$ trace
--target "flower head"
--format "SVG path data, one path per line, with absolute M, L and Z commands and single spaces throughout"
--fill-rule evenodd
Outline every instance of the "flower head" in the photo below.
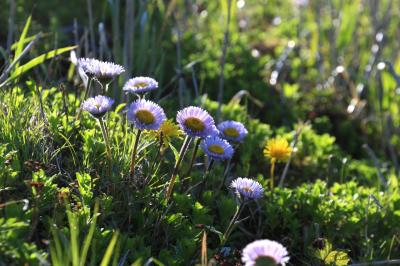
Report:
M 248 133 L 247 129 L 246 129 L 242 123 L 234 121 L 225 121 L 220 123 L 217 127 L 220 132 L 221 136 L 225 139 L 230 140 L 228 141 L 240 142 Z
M 111 82 L 113 78 L 119 75 L 124 72 L 125 72 L 125 69 L 121 66 L 111 62 L 106 62 L 91 58 L 81 58 L 77 60 L 79 64 L 87 75 L 91 77 L 96 77 L 99 81 L 103 83 L 107 83 Z
M 158 82 L 152 78 L 148 77 L 134 77 L 136 78 L 129 79 L 125 84 L 123 87 L 123 91 L 133 93 L 139 93 L 146 92 L 157 89 L 158 87 Z
M 92 115 L 97 118 L 99 118 L 103 116 L 106 112 L 110 110 L 114 102 L 114 100 L 106 96 L 103 96 L 99 95 L 93 98 L 89 98 L 82 103 L 82 109 L 89 112 Z
M 210 116 L 208 112 L 199 107 L 189 106 L 178 112 L 176 119 L 181 129 L 188 135 L 192 137 L 200 137 L 204 138 L 208 136 L 217 134 L 218 130 L 216 129 L 214 119 Z
M 272 139 L 268 141 L 264 149 L 264 156 L 271 159 L 271 160 L 278 161 L 285 161 L 290 157 L 292 150 L 287 140 L 280 137 L 277 138 L 273 139 Z
M 140 99 L 133 102 L 130 106 L 128 111 L 127 116 L 129 122 L 134 124 L 136 128 L 142 130 L 146 129 L 147 130 L 158 130 L 162 124 L 166 120 L 166 116 L 162 108 L 157 104 L 153 102 L 142 99 Z
M 242 260 L 245 264 L 245 266 L 268 265 L 281 265 L 285 266 L 289 259 L 288 252 L 286 248 L 278 242 L 266 239 L 262 240 L 257 240 L 249 244 L 243 249 Z
M 215 160 L 223 160 L 230 159 L 233 155 L 234 151 L 232 147 L 226 140 L 222 139 L 217 136 L 209 136 L 202 140 L 201 145 L 202 148 L 206 154 L 210 157 Z
M 168 143 L 173 138 L 180 138 L 182 134 L 182 132 L 177 124 L 176 124 L 170 120 L 165 120 L 161 125 L 159 129 L 155 131 L 151 131 L 150 134 L 159 139 L 161 139 L 161 135 L 164 143 Z
M 246 199 L 258 199 L 262 197 L 263 195 L 264 190 L 259 182 L 253 180 L 248 178 L 241 178 L 239 177 L 232 181 L 231 186 L 231 188 L 235 189 L 235 192 Z

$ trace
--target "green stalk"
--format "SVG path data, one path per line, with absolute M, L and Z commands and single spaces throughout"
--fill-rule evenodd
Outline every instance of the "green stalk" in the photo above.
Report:
M 224 234 L 223 237 L 221 244 L 222 245 L 224 245 L 228 239 L 230 235 L 231 234 L 235 224 L 238 219 L 240 214 L 242 211 L 245 204 L 245 201 L 242 201 L 237 209 L 228 226 L 227 229 Z
M 194 163 L 195 160 L 197 155 L 198 150 L 201 140 L 201 138 L 197 138 L 193 152 L 190 163 L 189 168 L 186 174 L 185 175 L 185 176 L 189 176 L 191 173 Z
M 164 144 L 163 135 L 162 131 L 160 137 L 159 142 L 158 149 L 154 160 L 148 174 L 146 178 L 146 182 L 147 180 L 153 172 L 155 166 L 158 161 L 159 163 L 162 148 Z
M 188 136 L 187 135 L 182 146 L 179 154 L 178 159 L 175 164 L 174 168 L 166 193 L 166 199 L 168 202 L 170 198 L 173 190 L 174 184 L 175 181 L 178 173 L 181 162 L 186 152 L 190 142 L 190 137 Z
M 93 78 L 89 77 L 88 76 L 88 80 L 87 85 L 85 89 L 85 93 L 84 96 L 83 101 L 87 99 L 88 96 L 90 91 Z M 76 119 L 79 120 L 80 118 L 80 116 L 82 112 L 82 108 L 79 108 L 78 115 L 77 113 Z
M 228 173 L 231 163 L 232 159 L 231 157 L 226 164 L 225 168 L 223 174 L 224 172 L 223 176 L 222 181 L 220 185 L 218 190 L 220 191 L 224 186 Z
M 274 188 L 274 176 L 275 166 L 276 160 L 274 158 L 271 160 L 270 175 L 270 185 L 272 191 Z
M 133 149 L 131 158 L 130 171 L 130 176 L 133 177 L 135 173 L 135 165 L 137 150 L 138 145 L 140 137 L 142 131 L 139 129 L 136 136 Z
M 102 118 L 99 118 L 98 120 L 100 125 L 104 141 L 105 141 L 107 156 L 109 163 L 109 170 L 108 174 L 110 175 L 111 174 L 112 164 L 112 156 L 111 151 L 110 144 L 104 121 L 103 122 Z
M 214 160 L 212 159 L 211 158 L 208 166 L 204 174 L 202 182 L 201 182 L 199 191 L 198 196 L 199 200 L 201 200 L 203 192 L 207 182 L 209 175 L 209 174 L 214 163 Z

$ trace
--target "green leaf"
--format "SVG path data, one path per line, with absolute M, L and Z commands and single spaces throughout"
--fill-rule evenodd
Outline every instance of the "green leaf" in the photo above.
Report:
M 81 252 L 80 265 L 86 265 L 86 259 L 89 248 L 92 241 L 92 239 L 96 225 L 98 215 L 99 207 L 99 202 L 97 201 L 94 208 L 93 214 L 93 218 L 91 222 L 90 223 L 90 227 L 87 235 L 85 238 L 82 250 Z
M 118 238 L 119 233 L 117 232 L 115 232 L 107 248 L 104 256 L 101 262 L 100 266 L 107 266 L 109 263 L 111 259 L 113 252 L 115 246 Z
M 68 207 L 69 210 L 67 210 L 67 215 L 69 223 L 70 233 L 70 244 L 72 259 L 72 265 L 74 266 L 78 266 L 79 264 L 79 242 L 78 244 L 79 238 L 78 219 L 77 214 L 73 213 Z
M 121 111 L 126 105 L 126 103 L 122 103 L 118 105 L 115 109 L 115 113 L 117 113 Z
M 179 153 L 175 147 L 170 143 L 169 144 L 169 145 L 174 154 L 175 160 L 176 161 L 178 161 L 179 157 Z
M 339 49 L 343 49 L 345 47 L 352 41 L 354 36 L 353 35 L 355 28 L 357 24 L 358 15 L 360 7 L 360 0 L 356 0 L 354 1 L 350 1 L 344 5 L 342 12 L 342 19 L 338 36 L 337 41 L 337 45 Z
M 72 50 L 78 47 L 79 46 L 70 46 L 62 48 L 53 50 L 47 53 L 41 55 L 31 60 L 25 64 L 16 68 L 15 69 L 10 76 L 5 82 L 6 83 L 18 77 L 34 67 L 44 62 L 45 60 L 50 59 L 56 56 Z
M 24 28 L 22 32 L 19 40 L 16 44 L 16 50 L 14 56 L 14 60 L 12 61 L 15 61 L 22 52 L 24 47 L 25 39 L 26 36 L 29 28 L 30 26 L 31 20 L 31 16 L 29 16 L 25 24 Z M 15 66 L 17 69 L 19 65 L 19 63 L 18 62 Z
M 329 265 L 342 266 L 347 266 L 350 260 L 347 254 L 348 253 L 346 253 L 342 251 L 333 251 L 328 254 L 329 255 L 325 258 L 324 262 Z
M 35 35 L 27 37 L 25 37 L 22 43 L 22 44 L 26 44 L 34 40 L 38 34 L 35 34 Z M 20 41 L 19 41 L 17 42 L 16 42 L 12 44 L 10 49 L 12 50 L 16 50 L 16 49 L 20 43 Z M 51 35 L 49 33 L 45 33 L 41 35 L 43 36 L 42 37 Z

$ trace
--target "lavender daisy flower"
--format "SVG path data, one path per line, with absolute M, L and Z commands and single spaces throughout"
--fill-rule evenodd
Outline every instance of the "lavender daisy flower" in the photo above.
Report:
M 129 79 L 125 84 L 123 87 L 123 91 L 133 93 L 139 93 L 146 92 L 157 89 L 158 87 L 158 82 L 152 78 L 148 77 L 134 77 L 136 78 Z
M 262 197 L 264 191 L 260 183 L 251 179 L 247 178 L 237 178 L 231 182 L 231 188 L 235 189 L 235 191 L 245 199 L 258 199 Z
M 129 122 L 134 124 L 136 128 L 142 130 L 146 129 L 147 130 L 158 130 L 162 124 L 166 120 L 166 116 L 162 108 L 157 104 L 153 102 L 142 99 L 140 99 L 133 102 L 130 106 L 128 111 L 127 116 Z
M 221 134 L 222 138 L 229 140 L 230 141 L 239 142 L 244 139 L 243 138 L 247 136 L 248 132 L 247 130 L 242 123 L 234 121 L 225 121 L 220 123 L 217 127 Z
M 82 103 L 82 109 L 89 112 L 92 115 L 97 118 L 101 118 L 106 112 L 110 110 L 114 102 L 114 100 L 106 96 L 103 96 L 99 95 L 93 98 L 89 98 Z
M 125 72 L 125 69 L 121 66 L 111 62 L 106 62 L 91 58 L 81 58 L 77 60 L 79 64 L 87 75 L 90 77 L 95 77 L 102 83 L 103 83 L 107 84 L 112 81 L 113 78 L 119 75 L 124 72 Z
M 215 126 L 214 119 L 210 116 L 208 112 L 198 107 L 191 106 L 183 109 L 178 112 L 176 119 L 181 129 L 188 135 L 192 137 L 200 137 L 204 138 L 210 135 L 214 135 L 218 132 Z
M 202 148 L 206 154 L 210 157 L 215 160 L 223 160 L 230 159 L 233 155 L 234 151 L 232 147 L 226 140 L 222 139 L 217 136 L 210 136 L 201 141 L 201 146 Z
M 289 259 L 288 252 L 286 248 L 278 242 L 265 239 L 263 240 L 258 240 L 253 242 L 249 244 L 243 249 L 242 260 L 245 264 L 245 266 L 266 265 L 281 265 L 285 266 Z

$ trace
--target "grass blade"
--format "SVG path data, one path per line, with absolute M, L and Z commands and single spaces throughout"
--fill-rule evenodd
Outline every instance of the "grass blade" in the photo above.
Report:
M 78 47 L 79 46 L 67 46 L 69 47 L 65 47 L 58 49 L 56 49 L 41 55 L 31 60 L 25 64 L 16 68 L 5 82 L 6 83 L 18 77 L 34 67 L 42 63 L 46 60 L 52 58 L 56 56 L 72 50 Z
M 81 253 L 80 265 L 85 265 L 87 255 L 91 242 L 94 232 L 96 225 L 98 214 L 99 208 L 99 204 L 100 203 L 96 202 L 93 213 L 93 218 L 87 235 L 84 241 Z
M 100 266 L 107 266 L 109 263 L 111 259 L 113 251 L 117 241 L 119 233 L 118 232 L 114 233 L 112 238 L 108 246 L 104 256 L 101 262 Z

